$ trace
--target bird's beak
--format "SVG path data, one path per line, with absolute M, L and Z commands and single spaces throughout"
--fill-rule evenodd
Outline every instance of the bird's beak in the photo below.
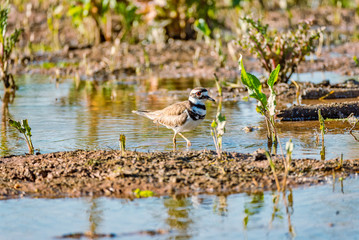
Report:
M 215 102 L 216 102 L 214 99 L 208 96 L 207 95 L 207 100 L 209 100 Z

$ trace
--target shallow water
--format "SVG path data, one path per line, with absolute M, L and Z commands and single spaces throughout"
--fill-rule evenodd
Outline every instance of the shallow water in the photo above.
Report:
M 213 87 L 213 82 L 192 79 L 164 80 L 153 78 L 146 82 L 135 85 L 112 83 L 96 86 L 89 82 L 82 82 L 76 83 L 73 79 L 62 80 L 58 83 L 49 77 L 37 75 L 20 77 L 18 82 L 20 87 L 13 102 L 8 105 L 8 110 L 11 118 L 17 120 L 28 118 L 32 130 L 34 146 L 42 153 L 80 149 L 118 149 L 119 134 L 126 134 L 126 145 L 129 150 L 150 151 L 172 151 L 172 130 L 156 126 L 148 119 L 135 115 L 131 111 L 135 109 L 159 109 L 177 101 L 186 100 L 190 88 L 200 85 L 207 87 Z M 227 118 L 226 132 L 223 140 L 224 150 L 250 153 L 259 148 L 266 148 L 265 126 L 262 117 L 255 110 L 256 101 L 250 99 L 249 101 L 223 102 L 222 112 Z M 283 145 L 292 137 L 294 144 L 293 157 L 307 157 L 320 159 L 321 141 L 317 142 L 319 127 L 319 122 L 295 122 L 293 123 L 278 123 L 279 135 Z M 327 124 L 328 131 L 325 137 L 326 159 L 339 157 L 343 153 L 345 159 L 357 157 L 359 152 L 358 144 L 348 132 L 349 124 Z M 198 128 L 184 135 L 192 141 L 192 150 L 215 149 L 213 143 L 209 127 L 217 112 L 217 104 L 207 103 L 208 114 L 206 118 Z M 0 155 L 23 154 L 28 150 L 21 135 L 9 126 L 2 114 L 1 143 Z M 247 133 L 242 129 L 248 126 L 259 127 L 263 129 Z M 179 149 L 186 150 L 185 141 L 178 136 L 178 143 Z M 4 105 L 1 112 L 4 113 Z
M 259 192 L 255 194 L 235 194 L 227 196 L 219 196 L 203 195 L 188 197 L 168 197 L 127 200 L 106 198 L 88 199 L 83 198 L 51 199 L 32 199 L 26 198 L 0 201 L 0 239 L 50 239 L 72 233 L 82 233 L 90 231 L 105 234 L 113 233 L 117 236 L 113 239 L 289 239 L 293 238 L 302 239 L 355 239 L 359 234 L 359 217 L 356 210 L 359 193 L 359 181 L 355 178 L 349 178 L 341 182 L 337 179 L 334 184 L 295 189 L 288 191 L 283 202 L 283 195 L 279 197 L 278 205 L 274 205 L 276 193 L 272 192 Z M 152 236 L 140 234 L 148 230 L 156 231 L 161 230 L 164 234 Z
M 115 234 L 117 239 L 246 239 L 286 239 L 294 237 L 301 239 L 322 239 L 355 238 L 359 233 L 357 227 L 359 220 L 355 210 L 359 195 L 359 181 L 355 176 L 341 182 L 337 180 L 335 184 L 294 189 L 285 196 L 286 201 L 281 197 L 274 214 L 274 193 L 270 192 L 251 194 L 235 194 L 227 196 L 215 196 L 205 195 L 186 197 L 167 197 L 130 200 L 105 198 L 89 199 L 85 198 L 43 199 L 35 199 L 25 198 L 0 201 L 0 239 L 51 239 L 68 234 L 90 232 L 109 234 Z M 18 120 L 27 118 L 32 128 L 34 146 L 43 153 L 79 149 L 117 149 L 119 134 L 125 134 L 127 139 L 126 144 L 128 149 L 143 151 L 172 151 L 172 131 L 162 127 L 156 127 L 148 120 L 130 112 L 134 109 L 158 109 L 187 98 L 188 93 L 172 91 L 190 89 L 201 84 L 206 87 L 212 87 L 214 83 L 195 80 L 179 80 L 175 81 L 152 79 L 145 83 L 134 85 L 111 83 L 100 86 L 95 86 L 89 82 L 77 83 L 71 79 L 58 82 L 46 76 L 24 76 L 19 79 L 20 87 L 13 102 L 7 107 L 11 118 Z M 222 110 L 228 121 L 223 142 L 225 150 L 248 153 L 266 145 L 263 118 L 255 112 L 255 101 L 240 101 L 234 102 L 224 102 Z M 293 123 L 277 123 L 283 145 L 291 137 L 294 143 L 294 157 L 308 157 L 320 159 L 320 145 L 315 141 L 320 125 L 316 122 L 297 122 Z M 342 152 L 345 159 L 357 157 L 359 152 L 358 145 L 349 134 L 344 123 L 327 123 L 328 131 L 325 136 L 326 158 L 338 158 Z M 6 110 L 2 104 L 1 155 L 26 153 L 26 145 L 21 136 L 5 122 Z M 210 133 L 209 126 L 217 111 L 217 105 L 208 103 L 208 117 L 195 131 L 185 134 L 192 141 L 193 149 L 214 149 Z M 242 130 L 246 126 L 262 127 L 262 129 L 247 133 Z M 143 233 L 148 230 L 164 232 L 152 237 Z M 185 142 L 179 139 L 179 148 L 186 151 Z

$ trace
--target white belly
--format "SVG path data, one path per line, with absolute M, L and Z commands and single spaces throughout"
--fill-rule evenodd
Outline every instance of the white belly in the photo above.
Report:
M 184 125 L 178 127 L 174 129 L 177 133 L 180 132 L 185 132 L 190 131 L 197 127 L 203 120 L 204 119 L 201 119 L 194 121 L 192 118 L 188 117 Z

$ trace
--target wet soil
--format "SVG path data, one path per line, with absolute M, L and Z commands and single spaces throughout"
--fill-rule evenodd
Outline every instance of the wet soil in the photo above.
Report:
M 359 101 L 355 102 L 333 103 L 327 104 L 305 105 L 291 106 L 290 108 L 282 110 L 276 116 L 283 121 L 297 121 L 314 120 L 318 120 L 318 110 L 321 109 L 321 114 L 324 119 L 343 119 L 347 118 L 351 115 L 358 117 L 359 115 Z
M 156 196 L 178 194 L 195 194 L 199 193 L 222 194 L 251 191 L 276 189 L 275 180 L 263 151 L 257 151 L 252 154 L 244 154 L 232 152 L 226 152 L 220 161 L 214 151 L 160 152 L 146 153 L 129 151 L 123 154 L 118 151 L 92 151 L 76 150 L 78 151 L 52 153 L 40 155 L 24 156 L 13 156 L 0 158 L 0 198 L 13 198 L 26 196 L 33 197 L 62 197 L 103 196 L 124 197 L 135 198 L 135 189 L 153 191 Z M 345 177 L 359 172 L 359 159 L 345 160 L 341 167 L 338 159 L 323 161 L 308 159 L 294 159 L 291 164 L 287 182 L 290 187 L 323 183 L 331 179 L 334 173 L 338 176 Z M 281 157 L 273 156 L 279 180 L 283 179 L 284 169 Z

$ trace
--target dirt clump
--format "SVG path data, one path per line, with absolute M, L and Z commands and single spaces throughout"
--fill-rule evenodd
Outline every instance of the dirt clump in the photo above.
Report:
M 25 196 L 36 197 L 69 197 L 92 196 L 135 197 L 135 189 L 154 191 L 155 196 L 177 194 L 184 194 L 207 193 L 213 194 L 276 189 L 275 181 L 267 160 L 257 154 L 244 154 L 232 152 L 225 152 L 221 160 L 217 159 L 217 154 L 212 151 L 166 152 L 154 152 L 150 153 L 136 152 L 127 152 L 123 155 L 118 151 L 89 151 L 79 150 L 68 152 L 60 152 L 30 156 L 13 156 L 0 158 L 0 198 L 12 198 Z M 287 182 L 288 186 L 308 185 L 321 183 L 328 180 L 335 170 L 338 176 L 344 177 L 359 171 L 359 159 L 351 160 L 345 160 L 341 167 L 338 160 L 321 161 L 310 159 L 297 159 L 292 161 Z M 283 177 L 284 169 L 281 157 L 272 156 L 277 170 L 280 181 Z
M 281 110 L 276 116 L 283 121 L 297 121 L 314 120 L 318 120 L 318 110 L 321 109 L 321 114 L 324 119 L 345 119 L 351 115 L 358 116 L 359 112 L 359 102 L 345 102 L 343 103 L 317 104 L 315 105 L 298 105 L 290 107 L 291 108 Z

